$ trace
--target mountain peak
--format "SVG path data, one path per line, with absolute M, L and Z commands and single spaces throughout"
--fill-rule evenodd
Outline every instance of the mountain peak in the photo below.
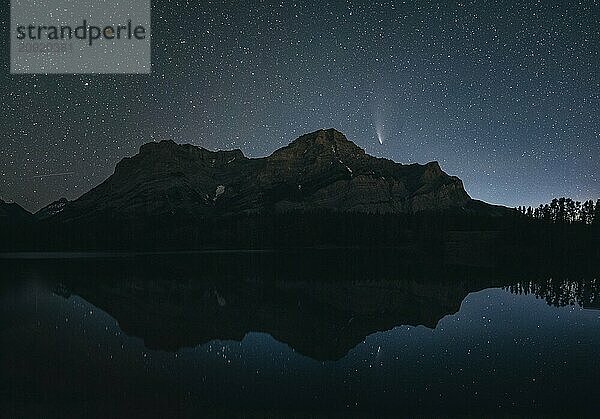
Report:
M 139 150 L 139 154 L 143 154 L 152 153 L 162 150 L 167 150 L 179 147 L 179 145 L 175 141 L 168 139 L 170 140 L 165 140 L 149 142 L 142 145 Z
M 345 142 L 354 144 L 342 133 L 333 128 L 327 129 L 321 129 L 301 136 L 295 140 L 289 145 L 291 145 L 297 142 L 302 143 L 327 144 L 332 144 L 341 143 Z
M 155 141 L 143 144 L 140 148 L 138 155 L 148 155 L 164 153 L 177 154 L 185 155 L 186 154 L 191 156 L 194 158 L 200 155 L 204 155 L 208 156 L 213 155 L 229 155 L 237 157 L 245 157 L 240 149 L 222 150 L 217 150 L 211 151 L 201 146 L 197 146 L 189 143 L 183 144 L 176 143 L 175 141 L 168 139 L 170 140 L 162 140 L 157 142 Z
M 292 160 L 316 158 L 323 158 L 350 157 L 354 158 L 359 157 L 365 154 L 364 150 L 351 141 L 342 133 L 333 128 L 328 129 L 322 129 L 300 136 L 288 145 L 275 151 L 269 158 L 280 160 Z

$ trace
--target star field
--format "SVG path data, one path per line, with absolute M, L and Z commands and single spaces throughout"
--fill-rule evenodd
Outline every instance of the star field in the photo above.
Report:
M 600 4 L 596 1 L 567 2 L 541 1 L 465 1 L 454 2 L 289 1 L 276 2 L 154 1 L 152 12 L 152 75 L 9 75 L 9 45 L 2 43 L 2 71 L 0 75 L 0 197 L 35 210 L 63 196 L 74 199 L 103 181 L 122 157 L 133 155 L 144 142 L 168 139 L 215 149 L 240 148 L 248 156 L 265 156 L 302 134 L 321 128 L 336 127 L 369 153 L 404 163 L 438 161 L 447 173 L 461 177 L 471 197 L 511 206 L 537 204 L 562 195 L 581 200 L 599 197 L 600 149 Z M 2 4 L 0 18 L 7 29 L 9 24 L 9 4 Z

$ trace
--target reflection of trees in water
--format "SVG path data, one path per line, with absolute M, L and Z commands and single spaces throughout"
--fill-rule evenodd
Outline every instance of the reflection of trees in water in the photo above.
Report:
M 600 280 L 597 279 L 585 280 L 553 279 L 549 279 L 545 281 L 535 281 L 523 282 L 503 287 L 513 293 L 523 295 L 533 294 L 538 298 L 542 298 L 550 305 L 559 307 L 576 304 L 585 307 L 591 307 L 600 308 Z

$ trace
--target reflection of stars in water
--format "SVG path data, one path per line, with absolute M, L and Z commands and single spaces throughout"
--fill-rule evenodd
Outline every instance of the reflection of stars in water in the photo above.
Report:
M 218 357 L 224 360 L 227 364 L 231 364 L 230 353 L 230 347 L 224 344 L 220 344 L 214 351 L 214 354 Z M 211 344 L 207 345 L 207 353 L 212 353 L 213 351 L 213 346 L 214 345 Z

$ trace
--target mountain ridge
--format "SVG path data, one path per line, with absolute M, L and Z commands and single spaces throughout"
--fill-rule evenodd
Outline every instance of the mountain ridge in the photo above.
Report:
M 75 200 L 66 203 L 64 209 L 51 218 L 64 221 L 108 215 L 125 218 L 177 215 L 200 217 L 217 217 L 222 215 L 324 210 L 365 213 L 400 213 L 457 209 L 468 209 L 472 200 L 458 177 L 448 175 L 440 167 L 438 162 L 404 165 L 388 159 L 371 156 L 334 128 L 305 134 L 265 157 L 248 158 L 239 149 L 213 151 L 189 144 L 178 144 L 171 140 L 143 144 L 136 155 L 124 158 L 116 165 L 114 173 L 102 183 Z

